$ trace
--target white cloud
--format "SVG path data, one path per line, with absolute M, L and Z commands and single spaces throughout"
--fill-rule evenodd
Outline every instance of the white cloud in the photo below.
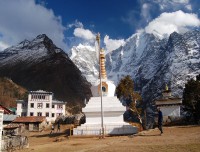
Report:
M 0 41 L 0 51 L 1 51 L 9 47 L 9 45 L 4 42 Z
M 188 10 L 192 11 L 192 6 L 189 4 L 185 6 Z
M 171 0 L 171 1 L 175 3 L 188 4 L 189 2 L 189 0 Z M 169 1 L 170 1 L 170 0 L 169 0 Z
M 163 13 L 157 18 L 150 22 L 148 26 L 145 29 L 146 32 L 149 33 L 158 33 L 162 35 L 168 35 L 175 31 L 178 32 L 178 33 L 187 31 L 187 28 L 190 27 L 196 27 L 200 26 L 200 21 L 197 16 L 198 15 L 194 14 L 184 13 L 184 12 L 179 10 L 179 11 L 174 12 L 170 13 Z
M 90 30 L 82 28 L 76 28 L 74 31 L 74 35 L 77 37 L 81 38 L 85 40 L 94 41 L 95 39 L 95 34 L 90 31 Z
M 150 10 L 151 8 L 150 4 L 146 3 L 145 2 L 142 6 L 141 11 L 141 16 L 148 22 L 151 18 Z
M 178 9 L 185 8 L 189 10 L 191 10 L 190 1 L 191 0 L 154 0 L 154 3 L 159 5 L 161 10 L 170 10 L 168 9 L 174 10 L 174 11 Z
M 83 26 L 82 22 L 81 22 L 77 20 L 75 20 L 74 23 L 69 24 L 68 23 L 67 28 L 77 27 L 75 28 L 83 28 Z
M 115 39 L 110 39 L 108 35 L 107 34 L 104 38 L 104 41 L 106 49 L 106 53 L 108 53 L 118 48 L 125 43 L 124 39 L 117 40 Z
M 65 29 L 62 24 L 61 17 L 55 15 L 53 11 L 39 4 L 36 4 L 34 0 L 11 0 L 5 1 L 1 0 L 0 3 L 0 39 L 1 43 L 5 43 L 9 45 L 15 45 L 25 39 L 31 39 L 35 37 L 40 34 L 45 34 L 54 41 L 54 42 L 57 46 L 62 48 L 64 49 L 66 48 L 66 44 L 64 42 L 64 31 Z

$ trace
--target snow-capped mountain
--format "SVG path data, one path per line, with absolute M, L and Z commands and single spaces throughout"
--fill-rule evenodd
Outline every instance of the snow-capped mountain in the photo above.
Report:
M 111 79 L 115 80 L 116 84 L 124 75 L 130 74 L 134 80 L 136 90 L 140 91 L 145 101 L 151 101 L 157 97 L 161 95 L 161 92 L 164 88 L 165 84 L 169 85 L 172 91 L 173 95 L 181 97 L 184 86 L 187 80 L 194 77 L 200 73 L 200 31 L 190 31 L 184 34 L 172 33 L 168 39 L 160 39 L 152 34 L 142 33 L 138 33 L 129 38 L 125 45 L 118 49 L 107 55 L 107 60 L 109 64 L 108 72 Z
M 9 48 L 0 53 L 0 76 L 7 77 L 11 79 L 18 84 L 19 84 L 29 90 L 38 90 L 40 89 L 53 92 L 55 97 L 60 100 L 66 101 L 69 103 L 78 103 L 83 102 L 86 97 L 87 100 L 91 96 L 90 85 L 86 79 L 82 76 L 81 72 L 64 51 L 54 45 L 52 41 L 44 34 L 38 36 L 31 41 L 25 40 L 17 45 Z
M 39 60 L 43 60 L 48 57 L 48 54 L 50 54 L 62 52 L 62 50 L 61 49 L 56 47 L 50 39 L 44 34 L 40 35 L 39 34 L 36 38 L 31 41 L 25 40 L 15 46 L 13 46 L 4 50 L 0 55 L 0 66 L 9 65 L 15 64 L 20 62 L 24 62 L 29 65 L 29 64 L 33 64 L 38 62 Z M 67 54 L 66 57 L 67 58 L 68 58 Z
M 74 46 L 71 50 L 71 59 L 76 65 L 89 82 L 91 82 L 91 83 L 97 79 L 98 77 L 98 67 L 99 69 L 95 48 L 93 47 L 92 46 L 79 44 L 78 46 Z
M 115 82 L 116 86 L 123 76 L 127 75 L 131 75 L 134 81 L 135 86 L 135 90 L 140 92 L 145 102 L 152 101 L 156 98 L 160 96 L 162 91 L 165 87 L 166 83 L 170 88 L 174 96 L 182 97 L 182 92 L 185 84 L 188 79 L 193 78 L 200 73 L 200 31 L 194 30 L 183 34 L 179 34 L 175 32 L 168 37 L 161 38 L 159 35 L 154 34 L 149 34 L 144 32 L 140 32 L 133 35 L 127 39 L 125 44 L 119 48 L 111 52 L 106 55 L 106 68 L 109 79 Z M 80 69 L 86 77 L 88 77 L 84 67 L 88 67 L 86 71 L 93 71 L 93 67 L 97 67 L 97 62 L 94 62 L 98 59 L 92 57 L 94 55 L 92 51 L 90 55 L 90 50 L 85 47 L 84 49 L 78 47 L 74 47 L 72 51 L 77 50 L 79 55 L 73 55 L 73 61 L 79 61 L 78 64 L 75 62 Z M 87 51 L 87 56 L 91 55 L 87 60 L 82 54 Z M 80 65 L 84 65 L 84 66 L 80 68 Z M 82 64 L 82 59 L 85 62 Z

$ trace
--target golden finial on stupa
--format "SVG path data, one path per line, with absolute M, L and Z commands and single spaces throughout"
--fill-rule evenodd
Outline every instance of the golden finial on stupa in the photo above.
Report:
M 99 61 L 99 65 L 100 69 L 99 76 L 100 77 L 104 79 L 106 79 L 107 78 L 105 64 L 105 51 L 101 48 L 100 47 L 100 33 L 97 33 L 96 38 L 96 40 L 98 44 L 98 51 Z
M 101 72 L 101 76 L 104 80 L 105 79 L 107 78 L 105 64 L 105 55 L 104 51 L 105 53 L 104 49 L 101 48 L 100 53 L 100 60 Z
M 165 90 L 168 91 L 168 85 L 166 83 Z

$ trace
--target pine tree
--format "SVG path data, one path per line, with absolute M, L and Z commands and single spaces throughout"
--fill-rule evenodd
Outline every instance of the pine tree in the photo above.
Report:
M 125 99 L 129 99 L 131 94 L 131 92 L 132 94 L 134 90 L 134 86 L 133 81 L 129 75 L 125 76 L 125 77 L 121 79 L 116 89 L 116 93 L 118 98 L 120 99 L 121 98 Z
M 188 112 L 193 116 L 195 123 L 197 123 L 200 119 L 200 76 L 199 74 L 196 78 L 196 80 L 192 79 L 188 81 L 185 85 L 185 88 L 183 92 L 183 100 L 184 110 Z
M 141 122 L 141 118 L 140 116 L 142 112 L 142 108 L 140 108 L 139 109 L 138 104 L 140 107 L 142 99 L 140 95 L 136 92 L 134 92 L 134 83 L 130 76 L 128 75 L 126 76 L 120 80 L 120 81 L 116 89 L 116 93 L 118 98 L 123 101 L 125 101 L 127 106 L 128 106 L 133 116 L 138 117 L 140 122 Z

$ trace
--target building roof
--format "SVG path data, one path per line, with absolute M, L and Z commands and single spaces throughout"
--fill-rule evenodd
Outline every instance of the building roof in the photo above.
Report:
M 12 122 L 17 123 L 33 122 L 42 122 L 47 119 L 46 118 L 45 116 L 28 116 L 26 117 L 18 117 Z
M 10 129 L 15 129 L 21 126 L 19 125 L 21 124 L 16 124 L 12 123 L 10 124 L 9 124 L 6 126 L 2 128 L 7 130 Z
M 160 98 L 162 99 L 158 99 L 155 101 L 156 105 L 171 105 L 182 104 L 182 102 L 181 98 L 168 98 L 164 99 L 166 98 Z
M 3 121 L 7 122 L 11 122 L 17 118 L 17 115 L 15 115 L 9 114 L 11 115 L 7 114 L 4 114 L 3 117 Z
M 56 100 L 52 100 L 52 103 L 55 104 L 65 104 L 65 102 Z
M 36 91 L 29 91 L 29 94 L 54 94 L 52 92 L 48 92 L 43 90 L 38 90 Z
M 16 100 L 17 103 L 23 103 L 27 101 L 21 100 Z
M 12 112 L 16 112 L 17 108 L 10 108 L 8 109 L 12 111 Z
M 4 114 L 11 114 L 12 112 L 12 111 L 2 105 L 0 105 L 0 110 L 4 110 Z
M 164 90 L 163 93 L 170 93 L 172 91 L 170 90 Z

